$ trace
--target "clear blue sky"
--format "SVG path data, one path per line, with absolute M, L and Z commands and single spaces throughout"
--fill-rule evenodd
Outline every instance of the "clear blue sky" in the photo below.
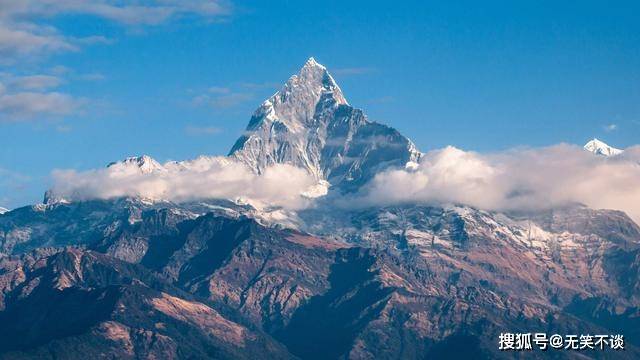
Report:
M 363 108 L 370 119 L 392 125 L 413 139 L 423 152 L 450 144 L 464 149 L 485 152 L 520 146 L 541 146 L 564 142 L 580 144 L 595 136 L 621 148 L 640 143 L 640 4 L 636 1 L 498 1 L 476 2 L 268 1 L 232 2 L 211 6 L 211 2 L 194 0 L 195 6 L 177 5 L 169 9 L 150 5 L 142 10 L 119 6 L 77 8 L 63 0 L 57 8 L 0 9 L 0 16 L 7 21 L 0 28 L 13 34 L 0 41 L 0 195 L 0 206 L 15 207 L 40 201 L 53 168 L 91 169 L 130 155 L 148 154 L 161 161 L 190 158 L 202 154 L 226 154 L 258 105 L 312 56 L 329 68 L 352 105 Z

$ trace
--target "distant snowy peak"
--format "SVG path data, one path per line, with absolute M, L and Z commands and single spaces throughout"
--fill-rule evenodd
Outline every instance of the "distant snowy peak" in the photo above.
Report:
M 158 162 L 154 159 L 147 155 L 143 155 L 138 157 L 130 157 L 125 159 L 121 161 L 110 163 L 107 167 L 115 170 L 118 169 L 136 169 L 145 174 L 157 172 L 163 172 L 167 170 Z
M 305 169 L 318 180 L 326 180 L 333 186 L 339 186 L 343 189 L 354 190 L 372 177 L 378 171 L 391 166 L 404 167 L 409 161 L 417 161 L 421 155 L 410 140 L 391 127 L 369 121 L 362 111 L 349 105 L 338 85 L 325 67 L 310 58 L 299 71 L 286 82 L 281 90 L 265 101 L 254 113 L 244 134 L 236 142 L 228 155 L 246 164 L 259 174 L 274 163 L 288 164 Z
M 608 156 L 614 156 L 623 153 L 623 150 L 612 147 L 605 143 L 595 138 L 584 145 L 584 149 L 597 155 Z
M 0 215 L 5 213 L 9 211 L 10 210 L 3 207 L 0 207 Z

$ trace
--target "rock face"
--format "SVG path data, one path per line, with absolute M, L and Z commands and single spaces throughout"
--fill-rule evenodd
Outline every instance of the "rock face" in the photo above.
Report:
M 417 161 L 421 155 L 410 140 L 393 128 L 367 120 L 362 111 L 350 106 L 326 68 L 310 58 L 297 75 L 292 76 L 283 88 L 262 104 L 253 115 L 244 135 L 239 138 L 230 152 L 230 156 L 245 163 L 258 172 L 275 163 L 286 163 L 303 168 L 320 180 L 327 180 L 333 185 L 352 192 L 379 171 L 390 166 L 404 167 L 407 163 Z
M 528 213 L 495 213 L 463 206 L 427 206 L 418 204 L 346 210 L 319 205 L 296 214 L 296 229 L 264 222 L 251 206 L 217 200 L 182 203 L 123 198 L 74 202 L 57 201 L 13 210 L 0 217 L 0 358 L 168 358 L 269 358 L 336 359 L 513 358 L 513 353 L 497 351 L 498 335 L 502 332 L 578 334 L 625 334 L 625 351 L 556 351 L 559 358 L 640 358 L 640 228 L 621 211 L 589 209 L 579 205 Z M 287 163 L 302 167 L 318 178 L 332 183 L 334 194 L 355 190 L 380 170 L 392 166 L 403 167 L 421 157 L 410 141 L 391 128 L 367 121 L 359 110 L 351 108 L 326 69 L 311 59 L 282 89 L 260 107 L 252 119 L 247 132 L 233 147 L 230 157 L 248 164 L 257 174 L 273 163 Z M 149 157 L 138 157 L 109 165 L 118 169 L 146 173 L 190 166 L 190 162 L 159 164 Z M 543 358 L 550 353 L 533 351 L 529 357 Z
M 290 354 L 267 335 L 247 328 L 225 317 L 208 305 L 172 285 L 164 279 L 140 266 L 120 261 L 102 254 L 74 249 L 39 251 L 18 257 L 0 259 L 0 328 L 3 334 L 0 344 L 2 358 L 79 358 L 103 357 L 128 359 L 141 358 L 252 358 L 263 356 L 278 358 L 291 358 Z

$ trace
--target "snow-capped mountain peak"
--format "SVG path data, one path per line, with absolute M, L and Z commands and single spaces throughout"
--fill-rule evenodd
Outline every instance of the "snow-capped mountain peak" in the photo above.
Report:
M 311 57 L 296 75 L 291 76 L 281 89 L 258 108 L 251 119 L 244 135 L 238 139 L 230 152 L 230 156 L 246 164 L 260 174 L 269 166 L 278 163 L 286 163 L 305 169 L 319 180 L 326 180 L 333 185 L 353 190 L 371 178 L 377 171 L 390 166 L 404 167 L 407 162 L 417 160 L 421 155 L 410 140 L 391 127 L 369 121 L 361 111 L 349 105 L 341 90 L 327 69 Z
M 0 215 L 1 215 L 9 211 L 7 208 L 1 207 L 0 208 Z
M 315 180 L 315 185 L 303 191 L 301 195 L 306 198 L 317 198 L 328 194 L 330 188 L 336 188 L 343 192 L 355 191 L 379 172 L 390 167 L 400 168 L 415 167 L 422 155 L 410 140 L 391 127 L 369 121 L 362 112 L 347 103 L 340 88 L 324 66 L 311 57 L 296 74 L 290 77 L 280 90 L 264 102 L 253 115 L 245 133 L 236 143 L 227 157 L 212 157 L 204 156 L 188 161 L 172 161 L 162 164 L 147 155 L 138 156 L 111 163 L 106 168 L 87 175 L 95 180 L 89 184 L 99 188 L 91 190 L 109 197 L 116 196 L 100 188 L 101 181 L 124 181 L 133 179 L 150 180 L 157 176 L 164 185 L 193 174 L 200 174 L 219 171 L 232 164 L 245 172 L 244 165 L 256 174 L 263 174 L 271 165 L 286 164 L 306 170 Z M 45 195 L 44 204 L 53 204 L 65 202 L 76 197 L 75 190 L 63 184 L 48 191 Z M 156 193 L 145 186 L 138 188 L 132 185 L 128 191 L 150 199 L 171 199 L 173 194 L 165 194 L 162 185 Z M 115 192 L 119 197 L 123 192 Z
M 146 174 L 156 172 L 165 172 L 166 170 L 161 164 L 151 157 L 147 155 L 144 155 L 136 157 L 129 157 L 121 161 L 111 163 L 106 167 L 114 169 L 124 169 L 137 168 L 141 173 Z
M 340 88 L 324 66 L 316 62 L 314 58 L 310 58 L 296 75 L 291 76 L 281 89 L 263 104 L 257 113 L 265 113 L 275 120 L 283 123 L 291 132 L 298 132 L 309 126 L 309 121 L 313 120 L 314 113 L 319 102 L 327 103 L 328 107 L 348 104 Z
M 614 156 L 623 153 L 623 150 L 612 147 L 596 138 L 594 138 L 588 142 L 584 145 L 584 149 L 597 155 L 608 156 Z

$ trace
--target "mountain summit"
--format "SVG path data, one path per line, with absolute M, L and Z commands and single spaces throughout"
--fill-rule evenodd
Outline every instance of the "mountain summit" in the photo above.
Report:
M 412 142 L 393 128 L 370 121 L 365 116 L 362 111 L 349 105 L 340 88 L 324 66 L 310 58 L 296 75 L 291 76 L 282 88 L 267 100 L 255 111 L 244 134 L 236 142 L 229 155 L 260 173 L 268 166 L 278 163 L 286 163 L 305 169 L 319 180 L 326 180 L 345 191 L 353 191 L 383 169 L 392 166 L 404 167 L 408 162 L 417 161 L 421 155 Z
M 597 155 L 608 156 L 614 156 L 623 153 L 623 150 L 612 147 L 605 143 L 595 138 L 588 142 L 584 145 L 584 149 Z

